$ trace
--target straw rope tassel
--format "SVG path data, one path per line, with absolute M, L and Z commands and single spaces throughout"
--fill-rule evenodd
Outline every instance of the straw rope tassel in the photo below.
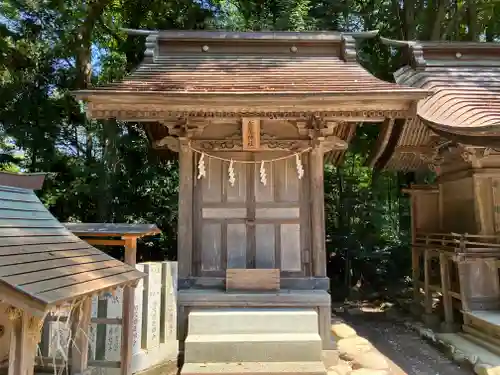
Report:
M 264 161 L 261 161 L 260 168 L 259 173 L 260 171 L 260 179 L 261 183 L 265 186 L 267 185 L 267 175 L 266 173 Z
M 234 163 L 234 162 L 231 158 L 228 170 L 229 182 L 231 186 L 234 186 L 236 180 L 235 178 Z
M 205 154 L 203 153 L 202 152 L 198 162 L 198 174 L 197 178 L 200 179 L 206 177 L 206 170 L 205 166 L 204 159 Z
M 302 163 L 300 156 L 300 154 L 296 154 L 295 156 L 296 160 L 296 168 L 299 181 L 301 178 L 302 180 L 303 174 L 304 176 L 304 171 Z

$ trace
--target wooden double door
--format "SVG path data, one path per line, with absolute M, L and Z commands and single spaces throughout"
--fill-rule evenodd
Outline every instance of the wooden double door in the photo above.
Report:
M 310 225 L 308 199 L 307 168 L 307 160 L 302 161 L 306 173 L 301 180 L 298 177 L 295 157 L 273 162 L 265 162 L 266 185 L 261 182 L 260 160 L 266 161 L 284 155 L 277 152 L 249 153 L 240 152 L 232 153 L 225 152 L 211 155 L 234 160 L 234 187 L 229 182 L 229 162 L 215 158 L 205 157 L 206 176 L 195 181 L 194 198 L 194 242 L 195 246 L 194 267 L 196 274 L 200 276 L 223 276 L 227 268 L 280 268 L 282 276 L 298 277 L 309 275 Z M 249 160 L 253 163 L 241 163 Z M 198 158 L 194 164 L 198 165 Z

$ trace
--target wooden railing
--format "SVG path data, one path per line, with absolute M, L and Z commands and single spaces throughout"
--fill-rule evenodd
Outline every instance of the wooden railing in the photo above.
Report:
M 421 302 L 427 316 L 431 315 L 435 312 L 434 306 L 436 301 L 442 300 L 445 323 L 454 324 L 454 310 L 462 311 L 467 303 L 463 298 L 460 283 L 459 269 L 457 263 L 466 259 L 490 258 L 499 259 L 496 264 L 500 266 L 500 235 L 477 235 L 450 233 L 417 233 L 412 244 L 412 261 L 415 301 Z M 439 269 L 433 268 L 439 263 Z M 423 288 L 423 295 L 420 293 Z
M 450 233 L 417 233 L 413 247 L 419 249 L 435 252 L 444 252 L 450 255 L 470 256 L 476 258 L 500 256 L 500 235 L 477 235 Z

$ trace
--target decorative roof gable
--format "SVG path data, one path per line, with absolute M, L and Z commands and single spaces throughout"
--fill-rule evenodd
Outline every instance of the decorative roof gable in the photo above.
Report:
M 432 153 L 433 144 L 439 136 L 463 143 L 488 146 L 500 144 L 499 132 L 500 128 L 500 43 L 443 42 L 408 42 L 383 39 L 383 42 L 393 47 L 403 47 L 408 63 L 394 74 L 396 82 L 402 85 L 429 90 L 434 94 L 420 101 L 417 106 L 417 117 L 408 120 L 399 135 L 391 157 L 384 162 L 387 169 L 413 170 L 423 167 L 427 162 L 424 154 Z

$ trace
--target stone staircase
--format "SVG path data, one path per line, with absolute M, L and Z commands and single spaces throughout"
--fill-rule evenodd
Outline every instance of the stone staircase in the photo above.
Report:
M 318 314 L 313 309 L 254 309 L 236 308 L 217 310 L 195 310 L 190 312 L 188 320 L 188 335 L 185 342 L 184 365 L 181 371 L 181 375 L 206 375 L 215 373 L 228 375 L 245 374 L 286 374 L 325 375 L 326 371 L 322 361 L 322 346 L 318 325 Z

